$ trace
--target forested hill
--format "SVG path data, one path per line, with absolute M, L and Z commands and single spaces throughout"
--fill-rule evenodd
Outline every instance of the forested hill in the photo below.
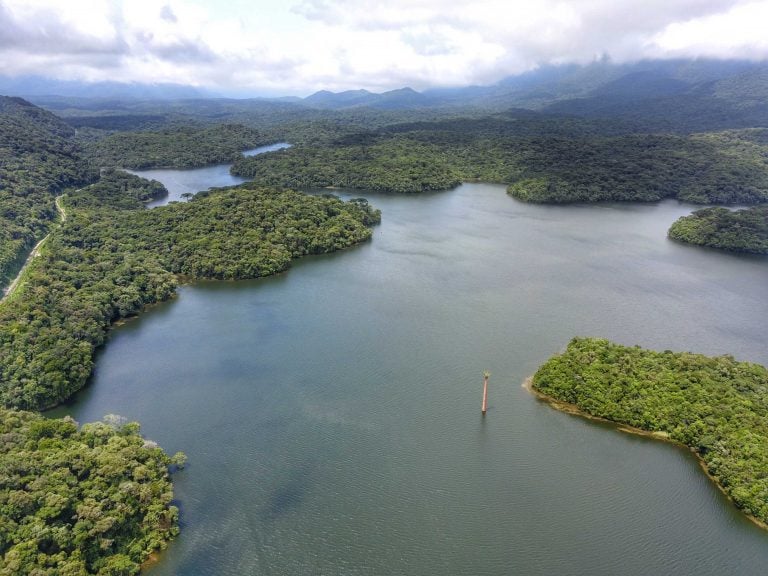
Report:
M 97 177 L 79 154 L 78 147 L 74 141 L 75 130 L 54 115 L 31 104 L 20 98 L 0 96 L 0 186 L 0 285 L 4 285 L 35 242 L 44 235 L 55 216 L 54 195 L 65 187 L 78 185 Z
M 154 131 L 131 131 L 119 132 L 87 141 L 84 145 L 84 155 L 93 165 L 101 167 L 117 167 L 133 169 L 164 168 L 191 168 L 220 163 L 230 163 L 240 156 L 243 150 L 275 142 L 255 129 L 238 124 L 228 124 L 207 126 L 177 126 Z
M 75 136 L 75 129 L 56 115 L 36 106 L 20 97 L 10 96 L 0 96 L 0 115 L 8 119 L 12 118 L 23 124 L 32 134 L 40 137 L 45 134 L 57 136 L 64 138 L 69 138 Z

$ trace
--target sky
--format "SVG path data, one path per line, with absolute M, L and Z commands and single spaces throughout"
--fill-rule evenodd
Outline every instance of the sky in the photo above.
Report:
M 762 60 L 768 57 L 768 0 L 483 0 L 464 2 L 454 0 L 69 0 L 0 0 L 0 75 L 39 75 L 63 80 L 174 83 L 204 87 L 223 93 L 305 96 L 321 88 L 334 91 L 362 88 L 377 92 L 408 86 L 418 90 L 446 86 L 486 85 L 544 64 L 586 63 L 607 57 L 617 63 L 649 58 L 705 57 Z

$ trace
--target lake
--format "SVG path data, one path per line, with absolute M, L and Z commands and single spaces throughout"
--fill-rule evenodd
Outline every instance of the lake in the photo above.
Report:
M 768 564 L 768 536 L 739 513 L 704 475 L 687 450 L 554 411 L 521 388 L 523 380 L 575 335 L 603 336 L 624 344 L 717 354 L 768 364 L 768 258 L 737 256 L 673 243 L 665 237 L 669 224 L 693 208 L 680 203 L 537 206 L 516 202 L 498 185 L 466 184 L 452 191 L 414 196 L 366 195 L 384 214 L 371 242 L 342 252 L 300 260 L 286 274 L 254 281 L 200 283 L 179 288 L 179 296 L 114 330 L 98 357 L 93 381 L 69 405 L 55 410 L 85 423 L 114 412 L 141 422 L 143 433 L 171 453 L 182 449 L 189 457 L 188 467 L 174 477 L 183 531 L 147 572 L 152 576 L 183 575 L 553 575 L 764 575 Z M 481 417 L 482 372 L 491 371 L 488 416 Z M 177 171 L 155 171 L 153 177 L 169 185 Z
M 173 201 L 183 201 L 183 194 L 193 194 L 199 191 L 214 187 L 234 186 L 246 182 L 248 179 L 232 175 L 229 171 L 231 164 L 219 164 L 200 168 L 181 170 L 152 169 L 148 170 L 127 170 L 131 173 L 148 179 L 161 181 L 166 187 L 169 194 L 146 204 L 150 208 L 165 205 Z M 245 156 L 252 156 L 291 147 L 288 143 L 281 142 L 248 150 L 241 152 Z

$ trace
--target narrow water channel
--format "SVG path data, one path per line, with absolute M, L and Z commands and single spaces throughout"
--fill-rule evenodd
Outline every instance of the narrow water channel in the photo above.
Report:
M 244 183 L 247 179 L 229 174 L 230 164 L 220 164 L 200 168 L 181 170 L 153 169 L 149 170 L 132 170 L 128 172 L 148 179 L 161 181 L 168 190 L 168 195 L 146 204 L 150 208 L 165 205 L 173 201 L 182 201 L 184 194 L 191 194 L 214 187 L 232 186 Z M 282 142 L 247 150 L 241 153 L 245 156 L 253 156 L 290 147 L 288 143 Z

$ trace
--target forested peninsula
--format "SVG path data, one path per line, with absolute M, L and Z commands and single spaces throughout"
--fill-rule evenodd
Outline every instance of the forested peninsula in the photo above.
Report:
M 659 352 L 615 344 L 603 339 L 574 338 L 563 353 L 555 356 L 542 365 L 532 378 L 532 388 L 547 398 L 574 407 L 585 414 L 661 435 L 691 448 L 701 459 L 710 475 L 740 509 L 764 524 L 768 524 L 768 480 L 765 473 L 768 468 L 768 369 L 757 364 L 736 361 L 732 356 L 709 357 L 691 353 Z
M 702 246 L 737 252 L 744 252 L 760 254 L 768 254 L 768 204 L 734 211 L 718 207 L 699 210 L 688 216 L 680 218 L 670 227 L 669 238 L 679 241 Z
M 463 181 L 476 180 L 508 184 L 509 194 L 525 202 L 560 203 L 611 201 L 656 201 L 671 197 L 694 203 L 754 204 L 768 201 L 768 146 L 763 129 L 687 135 L 621 133 L 622 125 L 566 120 L 556 123 L 550 118 L 515 112 L 484 119 L 463 119 L 393 125 L 377 130 L 353 131 L 320 144 L 298 145 L 280 152 L 236 159 L 231 172 L 267 185 L 304 188 L 339 187 L 406 193 L 450 189 Z
M 144 203 L 168 193 L 162 184 L 110 168 L 98 170 L 74 139 L 74 131 L 52 115 L 18 98 L 0 99 L 3 144 L 10 160 L 1 163 L 0 200 L 8 224 L 0 243 L 3 271 L 8 277 L 31 244 L 49 230 L 50 236 L 40 254 L 26 269 L 15 293 L 0 305 L 0 405 L 0 517 L 0 574 L 135 574 L 151 552 L 161 547 L 178 532 L 178 510 L 173 506 L 169 471 L 185 461 L 181 453 L 170 459 L 161 448 L 139 436 L 139 426 L 110 416 L 105 422 L 80 426 L 68 419 L 47 419 L 24 410 L 41 410 L 61 403 L 84 385 L 92 370 L 95 349 L 102 344 L 113 321 L 137 314 L 146 305 L 173 297 L 178 278 L 254 278 L 284 271 L 295 257 L 341 249 L 368 239 L 381 214 L 362 199 L 343 202 L 332 195 L 310 196 L 289 190 L 251 186 L 202 192 L 191 201 L 148 210 Z M 219 146 L 192 146 L 193 162 L 208 163 Z M 67 218 L 55 225 L 55 195 L 64 192 L 57 200 L 65 207 Z M 232 127 L 217 128 L 224 140 Z M 118 156 L 122 160 L 130 147 L 130 141 Z
M 162 301 L 173 295 L 179 274 L 189 278 L 241 279 L 261 277 L 285 270 L 294 258 L 342 249 L 371 237 L 371 227 L 381 216 L 363 200 L 344 202 L 333 196 L 310 196 L 292 191 L 248 186 L 199 194 L 191 201 L 147 210 L 137 198 L 133 203 L 118 195 L 117 205 L 110 206 L 108 197 L 91 198 L 101 188 L 98 184 L 70 194 L 65 200 L 68 217 L 61 229 L 51 236 L 42 255 L 33 263 L 11 306 L 0 307 L 0 401 L 7 406 L 37 410 L 55 406 L 83 386 L 92 369 L 94 349 L 103 343 L 109 326 L 115 321 L 138 313 L 145 305 Z

